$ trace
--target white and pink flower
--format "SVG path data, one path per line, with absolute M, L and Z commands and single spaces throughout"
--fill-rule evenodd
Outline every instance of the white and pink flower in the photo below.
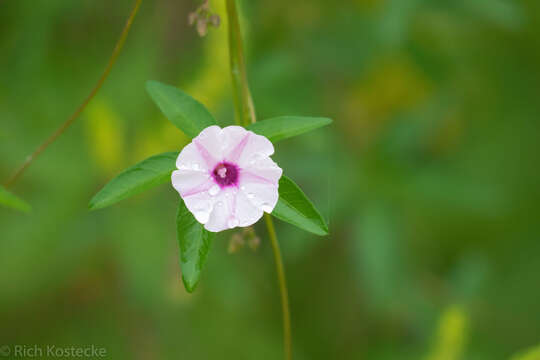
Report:
M 270 157 L 274 152 L 274 147 L 266 137 L 258 135 L 239 126 L 229 126 L 222 129 L 217 126 L 210 126 L 205 129 L 182 150 L 176 161 L 177 170 L 172 173 L 172 184 L 184 201 L 186 206 L 196 219 L 209 231 L 216 232 L 240 226 L 244 227 L 252 225 L 260 219 L 264 212 L 271 213 L 278 200 L 278 181 L 282 174 L 282 170 Z

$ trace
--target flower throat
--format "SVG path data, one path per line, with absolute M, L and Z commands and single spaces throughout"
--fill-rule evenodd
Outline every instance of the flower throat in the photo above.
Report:
M 222 162 L 217 165 L 212 172 L 213 177 L 215 182 L 222 188 L 230 186 L 236 186 L 238 182 L 238 167 L 234 164 L 226 162 Z

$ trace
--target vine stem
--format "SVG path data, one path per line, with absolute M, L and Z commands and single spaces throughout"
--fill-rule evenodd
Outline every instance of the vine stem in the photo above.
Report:
M 285 272 L 280 249 L 275 230 L 272 218 L 269 214 L 265 213 L 265 219 L 269 236 L 273 251 L 276 266 L 278 282 L 280 288 L 282 309 L 283 321 L 283 329 L 284 343 L 285 359 L 290 360 L 292 359 L 291 334 L 291 329 L 290 314 Z
M 236 122 L 240 125 L 246 126 L 252 123 L 256 122 L 256 117 L 254 105 L 249 88 L 247 77 L 246 64 L 243 51 L 242 38 L 240 28 L 239 18 L 235 0 L 226 0 L 228 19 L 229 49 L 230 65 L 232 80 L 234 101 L 236 116 Z M 288 293 L 285 272 L 280 249 L 272 218 L 269 214 L 265 213 L 264 216 L 273 252 L 276 268 L 278 284 L 280 289 L 283 321 L 284 354 L 286 360 L 292 360 L 292 354 L 291 327 Z
M 240 28 L 239 18 L 235 0 L 227 0 L 228 28 L 230 68 L 232 77 L 233 95 L 235 104 L 236 120 L 239 124 L 246 126 L 256 121 L 256 117 L 252 97 L 249 88 L 247 77 L 246 64 L 243 51 L 243 45 Z
M 54 132 L 31 154 L 24 161 L 12 174 L 5 182 L 4 185 L 6 188 L 13 184 L 42 152 L 61 135 L 68 129 L 93 98 L 102 86 L 108 76 L 122 49 L 134 19 L 139 9 L 142 0 L 136 0 L 134 5 L 119 38 L 109 59 L 107 66 L 94 87 L 89 94 L 70 117 Z

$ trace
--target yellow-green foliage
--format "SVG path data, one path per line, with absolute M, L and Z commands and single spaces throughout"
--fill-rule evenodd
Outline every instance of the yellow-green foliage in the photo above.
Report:
M 212 11 L 220 15 L 221 23 L 218 28 L 211 28 L 207 35 L 202 39 L 204 57 L 200 73 L 196 80 L 186 86 L 184 90 L 211 110 L 215 108 L 216 104 L 230 87 L 230 79 L 229 70 L 227 20 L 225 5 L 225 1 L 210 1 Z
M 463 308 L 457 305 L 454 305 L 447 308 L 440 317 L 436 334 L 435 343 L 431 352 L 424 360 L 457 360 L 462 358 L 465 346 L 467 333 L 467 317 Z
M 517 354 L 510 359 L 512 360 L 540 360 L 540 345 L 537 346 L 529 349 L 528 349 Z
M 100 97 L 91 102 L 86 110 L 86 131 L 88 147 L 96 165 L 102 170 L 104 174 L 109 175 L 117 172 L 121 166 L 124 155 L 124 130 L 123 123 L 118 115 L 114 112 L 109 103 Z

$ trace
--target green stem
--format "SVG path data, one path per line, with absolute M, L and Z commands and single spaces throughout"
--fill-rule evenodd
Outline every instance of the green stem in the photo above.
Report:
M 226 0 L 228 19 L 229 47 L 230 64 L 231 70 L 236 117 L 236 122 L 240 125 L 246 126 L 257 121 L 254 106 L 248 84 L 245 60 L 243 52 L 242 40 L 238 13 L 236 5 L 236 0 Z M 265 220 L 274 255 L 278 281 L 281 297 L 283 320 L 284 354 L 286 360 L 292 360 L 291 327 L 290 314 L 285 272 L 279 245 L 272 218 L 269 214 L 265 214 Z
M 276 266 L 278 282 L 280 288 L 283 320 L 283 329 L 284 343 L 285 359 L 289 360 L 292 359 L 291 334 L 291 329 L 290 314 L 285 272 L 280 250 L 272 218 L 269 214 L 264 214 L 269 236 L 273 251 Z
M 235 105 L 236 119 L 239 124 L 246 126 L 256 121 L 254 107 L 247 79 L 246 65 L 243 51 L 242 38 L 240 29 L 239 18 L 235 0 L 226 0 L 228 19 L 229 51 L 231 76 L 232 75 L 233 94 Z
M 105 69 L 98 81 L 90 93 L 69 118 L 53 133 L 31 154 L 24 161 L 5 182 L 3 186 L 8 187 L 14 183 L 37 157 L 52 143 L 61 135 L 66 131 L 68 127 L 72 124 L 93 98 L 101 87 L 109 74 L 116 60 L 119 55 L 124 44 L 131 26 L 141 4 L 142 0 L 136 0 L 133 8 L 128 18 Z

